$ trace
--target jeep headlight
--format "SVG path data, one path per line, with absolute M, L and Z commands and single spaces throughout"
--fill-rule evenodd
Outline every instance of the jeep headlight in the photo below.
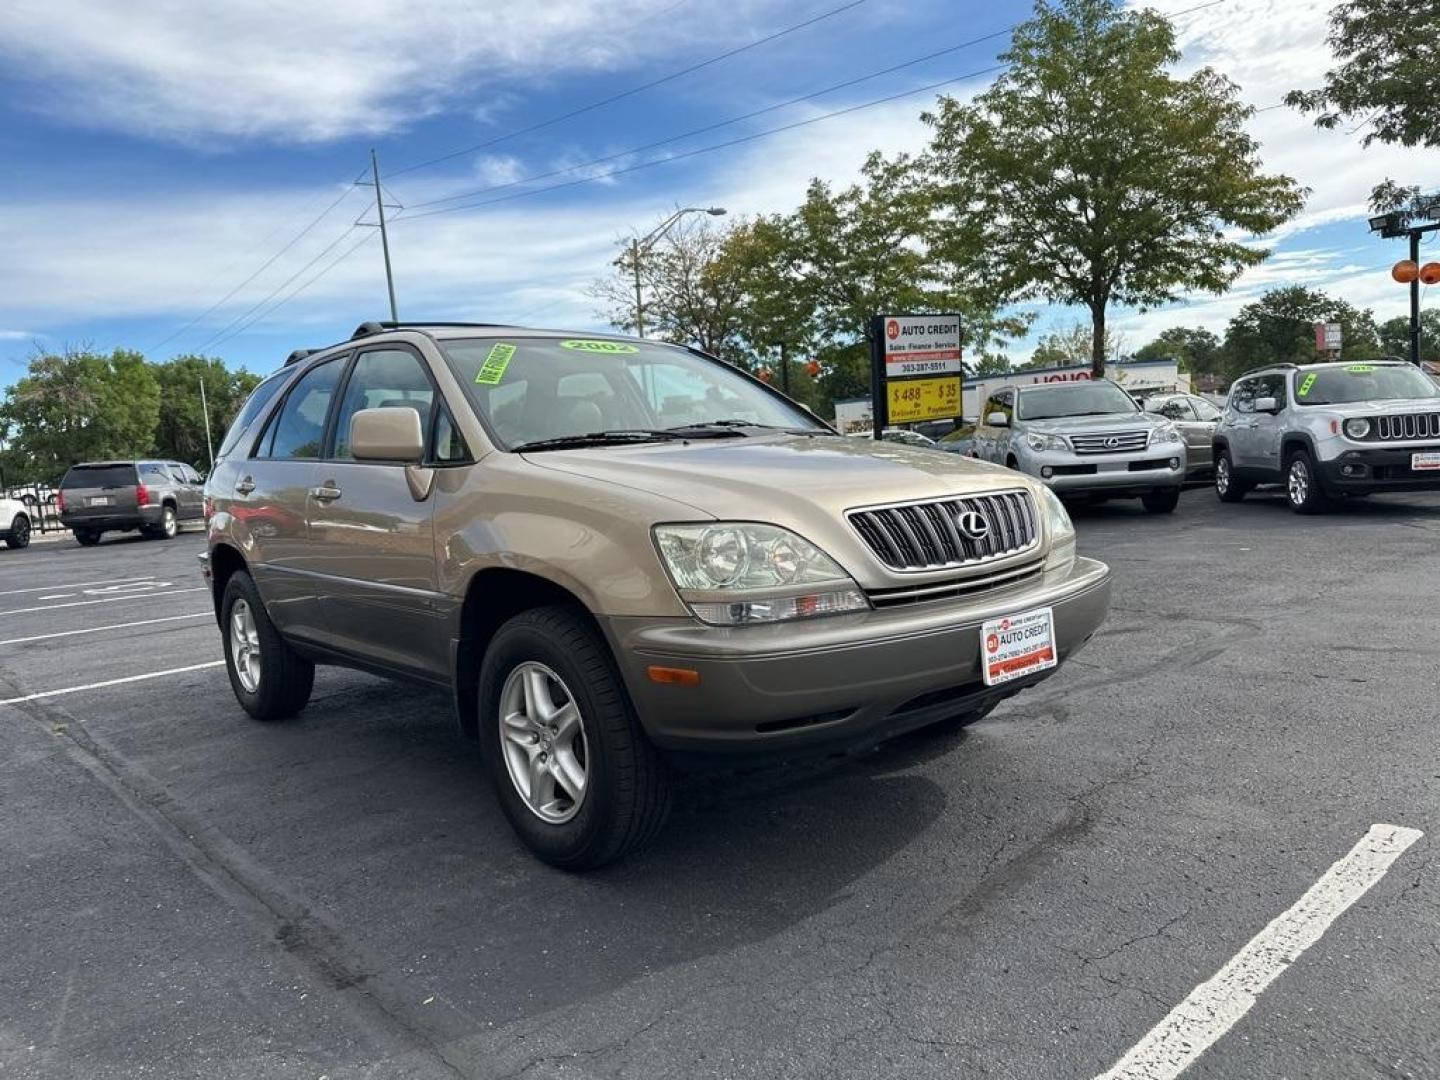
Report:
M 868 609 L 869 602 L 853 580 L 831 557 L 797 534 L 773 525 L 722 522 L 706 524 L 655 526 L 655 543 L 684 603 L 704 622 L 721 625 L 784 621 Z
M 1164 424 L 1156 427 L 1153 431 L 1151 437 L 1151 445 L 1182 442 L 1182 437 L 1178 429 L 1171 424 Z
M 1360 440 L 1365 438 L 1369 435 L 1372 426 L 1370 420 L 1365 418 L 1352 418 L 1344 421 L 1344 432 L 1351 439 Z
M 1064 451 L 1069 449 L 1068 445 L 1062 437 L 1055 435 L 1038 432 L 1026 433 L 1025 440 L 1030 449 L 1034 451 L 1051 450 L 1057 450 Z
M 1050 544 L 1045 563 L 1045 571 L 1066 570 L 1073 565 L 1076 555 L 1076 535 L 1073 523 L 1060 497 L 1048 487 L 1042 486 L 1040 490 L 1046 538 Z

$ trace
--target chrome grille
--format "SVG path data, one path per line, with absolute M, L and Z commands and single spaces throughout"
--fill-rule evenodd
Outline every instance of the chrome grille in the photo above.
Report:
M 1381 416 L 1375 419 L 1375 437 L 1381 440 L 1407 440 L 1440 438 L 1440 413 L 1399 415 L 1395 416 Z
M 1145 449 L 1148 443 L 1149 432 L 1145 430 L 1133 431 L 1072 434 L 1066 436 L 1076 454 L 1092 454 L 1132 452 Z
M 889 568 L 901 570 L 930 570 L 981 563 L 1023 551 L 1038 543 L 1039 531 L 1035 508 L 1028 493 L 1015 491 L 921 502 L 851 511 L 846 515 L 867 546 Z M 962 534 L 956 518 L 971 511 L 979 514 L 987 522 L 988 532 L 978 541 Z
M 1002 587 L 1022 584 L 1038 577 L 1043 571 L 1043 559 L 1037 559 L 1017 567 L 1004 569 L 996 573 L 960 578 L 951 578 L 936 582 L 891 588 L 865 590 L 874 608 L 885 608 L 956 599 Z

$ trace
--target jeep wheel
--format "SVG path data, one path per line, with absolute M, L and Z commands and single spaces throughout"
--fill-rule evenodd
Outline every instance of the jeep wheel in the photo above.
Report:
M 1228 450 L 1221 450 L 1215 458 L 1214 471 L 1214 486 L 1218 497 L 1222 502 L 1233 503 L 1242 501 L 1249 487 L 1234 477 L 1232 463 Z
M 28 517 L 23 514 L 17 514 L 12 522 L 9 534 L 6 540 L 7 546 L 12 549 L 22 549 L 29 546 L 31 535 L 31 525 Z
M 299 655 L 280 635 L 271 622 L 252 579 L 243 571 L 237 571 L 228 579 L 221 607 L 222 635 L 227 672 L 235 697 L 250 716 L 261 721 L 281 720 L 295 715 L 306 705 L 313 689 L 314 665 Z
M 640 727 L 605 643 L 579 612 L 561 606 L 526 611 L 506 622 L 491 641 L 479 674 L 479 727 L 484 751 L 502 810 L 522 841 L 538 858 L 566 870 L 597 868 L 650 841 L 658 832 L 669 810 L 669 784 L 665 764 Z
M 98 530 L 88 529 L 78 529 L 74 531 L 75 540 L 82 546 L 95 546 L 100 542 L 101 534 Z
M 1303 515 L 1323 512 L 1330 508 L 1330 501 L 1321 488 L 1313 462 L 1308 452 L 1304 450 L 1296 450 L 1288 460 L 1286 470 L 1286 483 L 1287 499 L 1292 510 Z
M 1146 511 L 1153 514 L 1165 514 L 1172 513 L 1178 505 L 1181 490 L 1177 487 L 1152 490 L 1142 495 L 1141 500 Z

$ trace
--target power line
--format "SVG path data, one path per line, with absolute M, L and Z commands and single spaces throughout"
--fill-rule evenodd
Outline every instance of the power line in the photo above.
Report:
M 646 144 L 543 173 L 536 174 L 503 183 L 464 191 L 426 201 L 409 204 L 412 210 L 467 198 L 569 173 L 657 148 L 742 122 L 851 87 L 1011 33 L 1012 27 L 963 42 L 778 103 Z
M 814 25 L 861 5 L 868 0 L 850 0 L 844 4 L 745 44 L 645 83 L 625 90 L 559 115 L 494 137 L 483 142 L 391 171 L 388 175 L 392 177 L 418 170 L 488 148 L 516 137 L 547 128 L 665 84 Z
M 344 191 L 284 245 L 260 265 L 257 269 L 208 308 L 159 341 L 149 347 L 146 351 L 153 352 L 186 332 L 224 305 L 291 249 L 354 192 L 353 186 L 347 186 Z M 208 347 L 208 341 L 201 348 Z

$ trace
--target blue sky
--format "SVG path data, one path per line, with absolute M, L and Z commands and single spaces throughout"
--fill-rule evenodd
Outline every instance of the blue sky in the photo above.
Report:
M 416 204 L 613 155 L 611 170 L 798 121 L 992 66 L 1004 38 L 974 45 L 878 79 L 637 156 L 626 151 L 1009 27 L 1029 14 L 1028 3 L 862 0 L 805 28 L 639 94 L 526 134 L 506 136 L 821 15 L 845 0 L 551 0 L 525 5 L 469 0 L 357 0 L 341 5 L 199 0 L 10 0 L 0 33 L 0 347 L 0 385 L 17 378 L 34 346 L 136 347 L 157 358 L 200 350 L 261 372 L 273 369 L 292 347 L 327 343 L 386 310 L 379 244 L 351 225 L 364 213 L 368 188 L 351 186 L 377 148 L 392 196 L 406 206 L 391 232 L 401 316 L 603 326 L 589 289 L 626 235 L 649 228 L 675 205 L 723 205 L 736 215 L 792 209 L 812 175 L 843 184 L 853 178 L 867 151 L 918 149 L 925 137 L 917 115 L 934 97 L 926 93 L 725 149 L 589 183 L 460 212 L 421 218 Z M 1235 0 L 1177 20 L 1187 69 L 1207 63 L 1230 75 L 1259 111 L 1250 124 L 1270 168 L 1290 173 L 1313 191 L 1304 215 L 1268 241 L 1276 255 L 1223 298 L 1202 296 L 1154 313 L 1119 312 L 1114 322 L 1131 350 L 1176 322 L 1220 329 L 1239 306 L 1276 283 L 1320 286 L 1388 317 L 1405 312 L 1405 294 L 1384 271 L 1403 251 L 1366 235 L 1364 197 L 1379 177 L 1440 185 L 1440 154 L 1361 146 L 1359 133 L 1319 131 L 1278 103 L 1286 89 L 1315 85 L 1326 64 L 1324 5 L 1285 0 Z M 1073 324 L 1080 312 L 1043 307 L 1031 336 L 1011 350 L 1024 357 L 1035 335 Z M 588 175 L 583 170 L 477 197 L 477 201 Z M 268 266 L 263 265 L 336 199 L 340 202 Z M 492 141 L 492 145 L 408 172 L 405 167 Z M 986 76 L 954 82 L 953 93 L 977 93 Z M 1195 0 L 1155 0 L 1159 11 L 1181 12 Z

